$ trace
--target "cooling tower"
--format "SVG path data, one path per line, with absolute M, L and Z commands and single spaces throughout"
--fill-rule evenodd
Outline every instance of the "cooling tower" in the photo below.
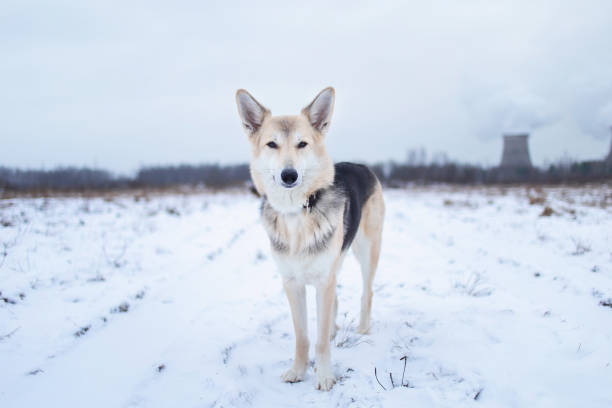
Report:
M 500 167 L 511 168 L 531 168 L 532 166 L 529 154 L 528 145 L 528 134 L 518 134 L 514 135 L 503 135 L 504 141 L 503 152 Z

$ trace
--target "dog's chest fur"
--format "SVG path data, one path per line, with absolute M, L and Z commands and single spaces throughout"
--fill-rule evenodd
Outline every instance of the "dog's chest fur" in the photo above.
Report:
M 264 197 L 262 204 L 261 211 L 263 225 L 269 237 L 274 255 L 280 267 L 280 272 L 287 277 L 293 276 L 297 278 L 308 280 L 316 280 L 319 274 L 329 271 L 329 263 L 338 256 L 341 250 L 343 231 L 343 217 L 345 200 L 342 195 L 330 188 L 319 192 L 314 204 L 313 199 L 309 200 L 312 205 L 307 205 L 299 212 L 287 214 L 276 211 Z M 296 276 L 305 273 L 306 267 L 314 277 Z M 321 263 L 321 271 L 315 266 Z

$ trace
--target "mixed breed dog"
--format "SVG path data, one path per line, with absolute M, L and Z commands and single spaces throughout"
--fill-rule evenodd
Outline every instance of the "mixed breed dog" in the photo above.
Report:
M 295 356 L 292 367 L 281 376 L 286 383 L 303 381 L 308 365 L 309 341 L 307 331 L 306 284 L 316 287 L 317 312 L 317 338 L 315 353 L 316 389 L 330 390 L 335 383 L 330 360 L 330 343 L 337 331 L 336 318 L 338 306 L 336 291 L 336 276 L 346 254 L 351 247 L 361 267 L 363 286 L 360 321 L 357 331 L 364 334 L 369 332 L 372 300 L 372 287 L 380 252 L 382 231 L 385 209 L 380 181 L 366 166 L 345 162 L 334 165 L 325 148 L 325 136 L 329 128 L 334 106 L 335 92 L 330 86 L 320 92 L 297 116 L 272 116 L 271 112 L 244 89 L 236 91 L 236 100 L 240 117 L 252 149 L 250 171 L 255 188 L 262 197 L 261 217 L 270 240 L 273 257 L 278 267 L 291 310 L 296 339 Z

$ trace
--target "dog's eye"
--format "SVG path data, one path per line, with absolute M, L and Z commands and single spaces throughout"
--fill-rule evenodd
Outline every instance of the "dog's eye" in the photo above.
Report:
M 297 146 L 297 148 L 301 149 L 307 146 L 309 144 L 303 141 L 301 141 Z
M 275 142 L 271 141 L 267 143 L 266 146 L 270 147 L 270 148 L 274 149 L 278 148 L 278 146 Z

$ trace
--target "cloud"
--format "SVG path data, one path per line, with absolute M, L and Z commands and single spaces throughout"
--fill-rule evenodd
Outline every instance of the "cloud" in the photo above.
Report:
M 404 159 L 407 150 L 423 146 L 429 151 L 446 151 L 450 157 L 464 161 L 496 163 L 501 151 L 501 133 L 521 130 L 533 133 L 535 163 L 560 156 L 567 148 L 579 158 L 595 158 L 608 149 L 612 87 L 612 47 L 612 3 L 607 1 L 567 2 L 377 2 L 330 3 L 317 1 L 295 5 L 284 2 L 175 2 L 82 2 L 66 0 L 52 3 L 4 1 L 0 7 L 0 51 L 4 57 L 0 70 L 0 134 L 3 140 L 0 162 L 10 165 L 31 166 L 66 164 L 96 164 L 125 172 L 145 163 L 197 162 L 208 161 L 235 162 L 248 160 L 248 146 L 242 135 L 233 97 L 235 89 L 244 86 L 275 113 L 296 113 L 328 84 L 337 88 L 337 104 L 328 142 L 333 158 L 373 161 L 389 158 Z M 556 143 L 542 144 L 554 135 Z

